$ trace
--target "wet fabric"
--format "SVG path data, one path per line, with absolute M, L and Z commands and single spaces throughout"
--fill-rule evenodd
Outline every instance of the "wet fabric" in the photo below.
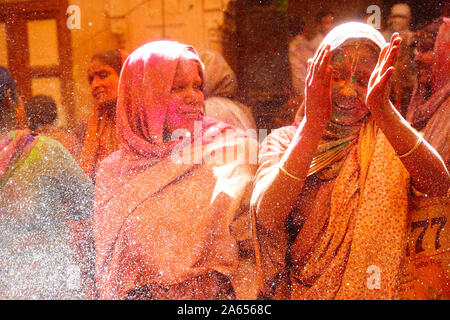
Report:
M 34 136 L 27 131 L 12 131 L 1 139 L 0 166 L 0 299 L 80 299 L 87 298 L 85 286 L 89 277 L 89 272 L 93 270 L 93 251 L 90 256 L 81 256 L 73 237 L 73 232 L 70 226 L 74 224 L 86 226 L 78 232 L 81 242 L 88 241 L 88 226 L 92 217 L 93 195 L 93 185 L 65 148 L 58 142 L 48 137 Z M 93 276 L 91 272 L 90 279 L 92 286 Z
M 405 257 L 403 261 L 400 275 L 398 295 L 397 299 L 422 300 L 450 300 L 450 232 L 448 225 L 450 218 L 450 196 L 438 197 L 427 197 L 423 195 L 415 195 L 409 198 L 409 204 L 410 210 L 408 222 L 408 240 Z
M 409 182 L 409 175 L 394 153 L 392 148 L 382 133 L 378 131 L 376 138 L 369 146 L 364 146 L 362 135 L 343 160 L 335 162 L 339 169 L 337 177 L 327 180 L 322 180 L 316 175 L 310 175 L 297 201 L 298 205 L 291 214 L 291 226 L 280 230 L 264 230 L 261 226 L 257 225 L 263 279 L 265 284 L 284 280 L 290 279 L 292 287 L 290 292 L 272 291 L 266 287 L 266 294 L 284 299 L 391 299 L 395 293 L 396 277 L 404 250 L 407 218 L 407 194 Z M 296 127 L 284 127 L 271 134 L 261 146 L 260 155 L 260 164 L 255 183 L 274 170 L 278 170 L 276 163 L 287 148 L 295 133 Z M 384 272 L 381 290 L 370 290 L 366 285 L 368 278 L 367 270 L 372 264 Z M 283 285 L 279 284 L 276 290 L 282 290 Z M 367 171 L 364 178 L 364 167 Z
M 228 125 L 203 117 L 193 137 L 175 141 L 165 140 L 164 127 L 172 84 L 179 59 L 183 57 L 200 61 L 192 47 L 169 41 L 160 41 L 147 44 L 135 51 L 125 62 L 120 81 L 117 114 L 118 137 L 122 146 L 102 163 L 97 178 L 94 223 L 94 233 L 97 253 L 96 268 L 96 278 L 101 299 L 218 299 L 228 296 L 229 282 L 233 284 L 233 295 L 238 298 L 256 298 L 255 272 L 249 260 L 241 259 L 245 243 L 251 243 L 250 221 L 248 211 L 250 185 L 256 166 L 237 158 L 248 156 L 248 152 L 238 153 L 230 158 L 223 158 L 226 154 L 246 145 L 257 149 L 255 141 Z
M 314 170 L 314 160 L 306 181 L 286 224 L 275 230 L 267 230 L 258 224 L 256 215 L 259 198 L 258 184 L 268 174 L 278 169 L 279 161 L 293 139 L 297 126 L 279 128 L 267 137 L 260 148 L 259 163 L 251 205 L 258 241 L 256 249 L 261 272 L 261 287 L 267 297 L 278 299 L 392 299 L 396 294 L 398 276 L 406 244 L 407 204 L 410 177 L 408 173 L 384 135 L 368 117 L 353 139 L 355 127 L 342 130 L 328 127 L 329 133 L 340 133 L 333 138 L 340 146 L 339 139 L 348 140 L 333 157 L 336 146 L 326 146 L 323 139 L 314 159 L 325 158 L 321 166 Z M 334 49 L 350 38 L 371 39 L 380 49 L 384 44 L 383 36 L 370 26 L 357 23 L 348 23 L 332 30 L 323 41 Z M 377 283 L 377 275 L 382 274 L 382 280 Z
M 205 95 L 205 115 L 207 116 L 229 124 L 237 128 L 245 130 L 250 129 L 256 129 L 256 125 L 250 108 L 237 101 L 237 89 L 238 89 L 236 76 L 231 68 L 222 56 L 218 52 L 211 50 L 204 50 L 199 53 L 201 59 L 205 66 L 206 81 L 204 93 Z

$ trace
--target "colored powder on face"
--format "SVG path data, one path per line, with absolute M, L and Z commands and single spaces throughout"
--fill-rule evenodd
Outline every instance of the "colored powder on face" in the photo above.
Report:
M 345 54 L 341 53 L 339 54 L 338 54 L 336 58 L 336 62 L 338 66 L 342 67 L 344 63 L 344 55 Z
M 356 83 L 356 80 L 358 76 L 361 72 L 359 71 L 357 72 L 355 72 L 351 79 L 351 83 L 354 84 Z

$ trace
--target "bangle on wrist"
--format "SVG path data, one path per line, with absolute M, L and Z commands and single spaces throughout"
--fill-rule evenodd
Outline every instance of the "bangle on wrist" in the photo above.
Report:
M 403 158 L 408 156 L 414 152 L 419 146 L 422 142 L 422 141 L 421 137 L 419 137 L 415 145 L 407 152 L 401 155 L 400 155 L 396 153 L 397 157 L 399 158 Z
M 279 168 L 284 174 L 291 178 L 295 180 L 304 182 L 307 179 L 302 179 L 295 176 L 290 173 L 286 170 L 280 165 Z

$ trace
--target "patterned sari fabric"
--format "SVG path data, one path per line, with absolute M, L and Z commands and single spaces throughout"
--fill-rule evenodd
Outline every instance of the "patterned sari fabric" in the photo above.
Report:
M 159 41 L 145 45 L 134 52 L 125 63 L 120 81 L 117 115 L 118 137 L 122 144 L 119 150 L 102 162 L 97 178 L 94 220 L 94 233 L 97 253 L 96 268 L 96 278 L 101 299 L 217 299 L 234 297 L 251 299 L 257 296 L 256 273 L 251 261 L 251 242 L 250 221 L 248 208 L 250 184 L 257 166 L 242 160 L 250 156 L 241 148 L 247 146 L 257 151 L 256 141 L 247 137 L 244 133 L 225 124 L 203 117 L 193 137 L 178 141 L 164 139 L 164 127 L 172 84 L 179 60 L 186 56 L 200 63 L 197 55 L 191 47 L 168 41 Z
M 13 131 L 3 137 L 0 143 L 0 219 L 0 299 L 77 299 L 88 298 L 87 286 L 93 287 L 93 274 L 94 252 L 88 248 L 89 233 L 93 201 L 93 185 L 65 148 L 58 142 L 50 138 L 30 135 L 29 131 Z M 82 253 L 77 249 L 82 247 L 86 249 Z M 82 226 L 75 231 L 74 226 Z
M 257 215 L 261 189 L 258 184 L 263 182 L 265 176 L 278 169 L 279 161 L 291 142 L 296 131 L 296 126 L 280 128 L 272 133 L 263 143 L 260 150 L 259 163 L 251 205 L 255 231 L 257 259 L 260 270 L 260 285 L 265 296 L 276 299 L 395 299 L 398 283 L 398 277 L 406 247 L 408 195 L 410 176 L 384 135 L 368 116 L 360 128 L 340 128 L 329 124 L 310 167 L 307 179 L 294 207 L 287 220 L 280 228 L 269 230 L 259 224 Z M 370 39 L 381 48 L 384 42 L 375 29 L 353 23 L 351 28 L 347 28 L 344 34 L 332 30 L 324 41 L 332 44 L 332 49 L 350 38 Z

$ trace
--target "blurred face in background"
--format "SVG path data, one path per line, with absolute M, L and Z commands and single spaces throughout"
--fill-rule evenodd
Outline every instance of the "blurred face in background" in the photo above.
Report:
M 115 70 L 115 69 L 108 65 L 104 64 L 98 59 L 95 59 L 91 61 L 88 71 L 88 76 L 91 89 L 91 93 L 94 99 L 95 104 L 101 107 L 108 108 L 115 107 L 117 100 L 117 92 L 118 88 L 119 76 Z
M 367 115 L 369 111 L 365 103 L 368 84 L 371 74 L 377 63 L 379 52 L 375 49 L 375 45 L 371 45 L 368 40 L 360 40 L 356 39 L 346 41 L 339 47 L 333 50 L 330 63 L 333 69 L 331 86 L 332 90 L 332 110 L 331 121 L 341 125 L 352 125 L 363 119 Z
M 414 59 L 414 61 L 416 64 L 418 72 L 418 81 L 423 84 L 431 83 L 432 72 L 431 72 L 434 61 L 435 61 L 434 50 L 435 37 L 431 33 L 423 32 L 419 32 L 419 38 L 417 48 L 417 53 Z

